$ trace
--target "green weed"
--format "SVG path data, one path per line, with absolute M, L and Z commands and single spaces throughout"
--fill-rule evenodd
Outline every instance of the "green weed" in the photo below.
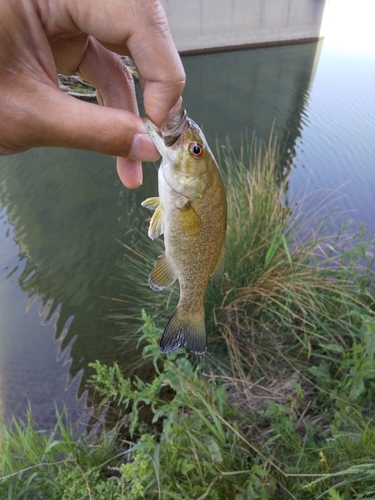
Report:
M 66 421 L 65 414 L 56 412 L 57 423 L 52 430 L 39 430 L 34 422 L 29 411 L 25 421 L 13 419 L 10 426 L 2 426 L 2 439 L 0 445 L 0 498 L 12 500 L 43 500 L 48 499 L 71 500 L 81 498 L 94 498 L 98 500 L 106 500 L 110 498 L 109 493 L 119 490 L 117 484 L 113 481 L 106 481 L 108 465 L 112 463 L 116 455 L 116 448 L 114 444 L 115 432 L 109 433 L 102 432 L 98 441 L 90 442 L 78 436 L 70 424 Z M 102 491 L 100 495 L 95 494 Z
M 279 388 L 280 398 L 269 392 L 262 405 L 249 405 L 245 394 L 242 400 L 233 390 L 241 381 L 244 392 L 251 389 L 249 381 L 211 374 L 204 375 L 180 350 L 167 357 L 160 355 L 158 347 L 160 332 L 148 316 L 143 314 L 143 357 L 154 363 L 155 377 L 149 382 L 124 377 L 116 364 L 110 367 L 95 363 L 93 381 L 105 404 L 113 402 L 126 413 L 121 419 L 122 430 L 111 434 L 103 431 L 95 442 L 76 437 L 70 426 L 59 415 L 56 427 L 50 432 L 36 430 L 30 416 L 25 424 L 14 421 L 12 428 L 4 428 L 4 440 L 2 444 L 0 488 L 1 499 L 109 499 L 132 500 L 140 498 L 155 499 L 273 499 L 293 498 L 298 500 L 324 498 L 361 499 L 373 494 L 375 451 L 375 427 L 370 416 L 353 405 L 339 406 L 336 399 L 326 398 L 324 411 L 331 416 L 325 419 L 313 405 L 319 405 L 320 391 L 308 394 L 297 378 L 288 381 L 290 385 Z M 153 419 L 143 420 L 145 406 L 149 408 Z M 163 392 L 167 386 L 170 390 L 167 399 Z M 365 388 L 360 398 L 367 396 Z
M 155 379 L 148 384 L 138 379 L 130 381 L 123 378 L 116 364 L 113 368 L 104 367 L 97 363 L 93 366 L 96 371 L 93 381 L 106 402 L 113 400 L 131 409 L 129 416 L 129 431 L 131 436 L 138 438 L 136 443 L 128 443 L 131 461 L 121 464 L 120 469 L 129 486 L 132 498 L 157 498 L 170 499 L 213 498 L 217 499 L 234 498 L 246 498 L 245 494 L 254 494 L 254 498 L 266 498 L 271 487 L 268 483 L 267 472 L 260 463 L 250 461 L 251 449 L 241 437 L 239 427 L 241 420 L 240 413 L 230 403 L 225 386 L 212 384 L 201 378 L 198 369 L 178 350 L 165 360 L 160 354 L 157 343 L 160 333 L 144 314 L 145 326 L 143 330 L 147 344 L 142 353 L 147 357 L 151 355 L 156 369 Z M 147 426 L 139 418 L 140 408 L 145 405 L 150 406 L 153 416 L 151 425 Z M 161 396 L 161 389 L 168 385 L 175 395 L 171 400 L 166 402 Z M 162 430 L 158 436 L 154 426 L 162 420 Z
M 160 355 L 157 343 L 160 333 L 145 314 L 144 340 L 146 344 L 142 355 L 153 361 L 156 373 L 154 381 L 145 384 L 139 380 L 125 380 L 116 366 L 110 368 L 95 364 L 96 375 L 93 380 L 106 402 L 116 400 L 129 409 L 129 430 L 133 440 L 129 441 L 129 462 L 121 464 L 120 469 L 133 498 L 217 498 L 305 499 L 326 498 L 361 498 L 372 491 L 373 473 L 371 466 L 375 458 L 375 427 L 371 419 L 363 415 L 352 405 L 338 406 L 335 398 L 324 410 L 330 414 L 330 421 L 315 408 L 321 396 L 317 388 L 310 396 L 296 378 L 279 390 L 279 400 L 269 391 L 264 406 L 248 405 L 246 397 L 241 399 L 232 389 L 241 382 L 245 393 L 250 381 L 207 374 L 203 376 L 201 370 L 183 355 L 183 349 L 166 358 Z M 151 423 L 146 424 L 140 417 L 140 411 L 144 405 L 150 406 L 153 417 Z M 160 394 L 167 385 L 175 395 L 167 401 Z

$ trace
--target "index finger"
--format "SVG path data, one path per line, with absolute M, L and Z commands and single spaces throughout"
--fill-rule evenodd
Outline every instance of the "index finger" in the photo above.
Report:
M 174 105 L 178 102 L 185 84 L 185 74 L 182 63 L 172 38 L 165 13 L 162 6 L 158 0 L 105 0 L 92 0 L 88 2 L 72 0 L 59 0 L 68 7 L 68 16 L 78 29 L 95 37 L 108 48 L 119 53 L 125 53 L 129 51 L 136 64 L 141 79 L 144 95 L 144 104 L 146 113 L 154 123 L 160 125 Z

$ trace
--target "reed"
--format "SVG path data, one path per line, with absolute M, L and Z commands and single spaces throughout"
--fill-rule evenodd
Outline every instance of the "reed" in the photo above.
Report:
M 283 356 L 303 362 L 313 356 L 313 347 L 324 341 L 331 331 L 337 331 L 334 342 L 343 346 L 351 328 L 343 319 L 353 308 L 360 307 L 370 311 L 374 298 L 367 288 L 373 256 L 363 248 L 358 250 L 355 238 L 366 248 L 364 231 L 351 235 L 347 230 L 328 231 L 333 214 L 327 208 L 332 201 L 330 194 L 312 207 L 309 197 L 288 202 L 287 197 L 289 169 L 285 175 L 280 174 L 276 141 L 272 140 L 266 147 L 247 141 L 237 156 L 227 143 L 222 160 L 226 174 L 228 217 L 226 277 L 216 291 L 208 290 L 207 315 L 213 352 L 220 351 L 220 338 L 224 338 L 232 360 L 236 363 L 237 369 L 245 363 L 252 366 L 251 371 L 261 368 L 257 376 L 272 377 L 272 367 L 280 363 Z M 367 265 L 358 266 L 358 251 L 367 259 Z M 324 208 L 327 215 L 321 216 Z

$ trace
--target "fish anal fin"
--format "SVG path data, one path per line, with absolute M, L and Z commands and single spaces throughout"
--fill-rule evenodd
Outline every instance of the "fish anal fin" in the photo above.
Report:
M 177 277 L 174 269 L 170 261 L 164 252 L 155 265 L 149 276 L 149 284 L 152 290 L 159 291 L 169 287 L 176 281 Z
M 150 197 L 152 198 L 148 198 L 141 203 L 142 206 L 151 210 L 155 210 L 159 207 L 160 203 L 160 198 L 158 197 Z
M 149 228 L 148 233 L 149 237 L 154 240 L 162 234 L 163 234 L 165 229 L 164 224 L 164 213 L 162 207 L 159 205 L 157 209 L 155 211 L 151 219 Z
M 197 354 L 204 354 L 206 351 L 206 332 L 204 318 L 204 310 L 202 306 L 202 312 L 193 313 L 182 310 L 180 306 L 177 306 L 168 323 L 161 338 L 159 346 L 162 354 L 167 354 L 181 347 L 187 348 Z
M 224 244 L 219 255 L 218 261 L 216 266 L 213 272 L 210 276 L 210 280 L 213 287 L 215 287 L 219 282 L 224 272 L 225 262 L 225 244 Z

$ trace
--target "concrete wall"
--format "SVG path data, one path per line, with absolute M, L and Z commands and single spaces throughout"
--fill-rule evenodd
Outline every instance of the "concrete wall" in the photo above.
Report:
M 289 43 L 307 40 L 315 40 L 322 36 L 321 25 L 326 0 L 161 0 L 167 15 L 172 33 L 179 52 L 209 51 L 235 47 Z

